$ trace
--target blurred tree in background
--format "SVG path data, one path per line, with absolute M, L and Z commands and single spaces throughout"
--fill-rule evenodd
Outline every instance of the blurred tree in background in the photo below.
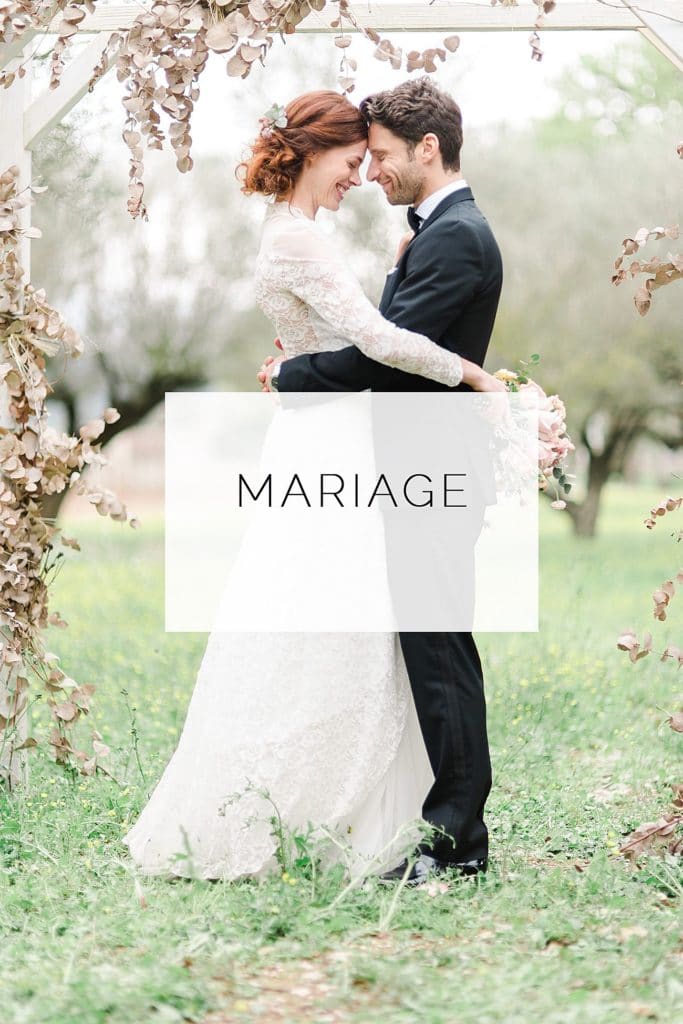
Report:
M 579 482 L 580 501 L 573 497 L 568 506 L 577 534 L 591 537 L 595 530 L 602 491 L 610 475 L 622 473 L 638 439 L 648 437 L 673 449 L 683 446 L 683 344 L 683 290 L 675 284 L 657 295 L 650 312 L 642 319 L 633 305 L 634 285 L 611 286 L 610 280 L 622 240 L 640 227 L 679 222 L 683 170 L 674 150 L 683 132 L 680 74 L 650 46 L 628 44 L 615 50 L 605 62 L 587 57 L 558 81 L 559 111 L 553 118 L 532 124 L 526 133 L 503 131 L 497 142 L 495 160 L 478 159 L 474 192 L 492 223 L 504 254 L 505 281 L 489 364 L 502 360 L 511 363 L 536 351 L 542 355 L 537 375 L 545 390 L 559 393 L 567 404 L 569 429 L 586 462 L 585 480 Z M 665 257 L 666 241 L 650 248 Z
M 51 405 L 59 404 L 64 428 L 70 433 L 107 406 L 116 406 L 122 418 L 106 429 L 105 441 L 137 424 L 164 400 L 164 392 L 205 388 L 212 380 L 227 388 L 244 386 L 245 359 L 238 358 L 241 347 L 253 331 L 253 305 L 238 301 L 248 287 L 256 230 L 240 212 L 233 190 L 220 188 L 224 170 L 210 161 L 197 166 L 191 201 L 174 204 L 173 180 L 156 184 L 166 203 L 153 238 L 127 223 L 119 172 L 88 152 L 81 142 L 77 123 L 56 128 L 36 156 L 33 173 L 49 186 L 50 205 L 38 206 L 35 217 L 44 235 L 33 250 L 32 277 L 84 337 L 85 354 L 66 369 L 52 361 L 49 378 L 56 381 Z M 58 494 L 46 514 L 55 516 L 65 494 Z M 174 168 L 156 168 L 170 177 Z M 226 223 L 236 229 L 225 237 Z
M 536 135 L 544 147 L 600 147 L 604 140 L 616 135 L 636 140 L 642 128 L 658 127 L 667 130 L 683 115 L 683 94 L 680 71 L 652 46 L 638 40 L 619 45 L 609 55 L 598 58 L 592 55 L 583 56 L 578 65 L 563 73 L 557 80 L 558 110 L 554 115 L 538 124 Z

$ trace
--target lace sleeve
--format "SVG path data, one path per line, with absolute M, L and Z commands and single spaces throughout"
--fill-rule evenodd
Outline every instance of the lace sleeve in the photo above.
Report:
M 279 233 L 268 257 L 277 264 L 281 285 L 313 309 L 339 334 L 345 337 L 369 358 L 392 367 L 437 381 L 448 386 L 455 386 L 462 381 L 463 369 L 460 357 L 420 334 L 397 326 L 384 318 L 364 293 L 358 281 L 338 256 L 331 242 L 312 225 L 298 220 L 291 222 L 286 231 Z

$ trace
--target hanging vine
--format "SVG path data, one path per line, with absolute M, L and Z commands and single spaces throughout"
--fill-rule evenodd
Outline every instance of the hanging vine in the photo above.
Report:
M 440 46 L 406 52 L 372 28 L 359 23 L 348 0 L 158 0 L 148 8 L 143 8 L 129 27 L 110 33 L 89 82 L 90 91 L 112 64 L 126 91 L 122 101 L 126 112 L 123 138 L 130 151 L 128 209 L 132 217 L 148 219 L 144 198 L 144 149 L 162 149 L 167 138 L 161 126 L 163 114 L 170 120 L 168 135 L 179 172 L 192 170 L 191 118 L 199 95 L 199 80 L 211 52 L 225 56 L 227 74 L 247 79 L 257 61 L 263 66 L 276 36 L 284 41 L 309 16 L 333 7 L 335 14 L 330 26 L 338 31 L 333 43 L 342 51 L 337 82 L 343 94 L 353 92 L 358 63 L 345 54 L 351 42 L 348 32 L 354 29 L 372 45 L 372 56 L 398 70 L 432 72 L 460 47 L 458 35 L 447 36 Z M 52 49 L 50 88 L 58 88 L 69 46 L 88 14 L 96 9 L 96 0 L 58 0 L 42 3 L 37 0 L 4 0 L 0 8 L 0 44 L 14 42 L 33 30 L 47 29 L 58 16 L 55 41 Z M 555 0 L 534 0 L 538 11 L 530 41 L 533 60 L 542 58 L 539 33 L 546 15 L 556 6 Z M 17 76 L 23 77 L 29 57 L 17 69 L 0 74 L 0 85 L 8 88 Z M 492 0 L 492 5 L 517 6 L 517 0 Z
M 4 685 L 0 698 L 1 754 L 38 746 L 32 735 L 19 742 L 19 721 L 28 711 L 30 676 L 35 680 L 54 720 L 49 740 L 55 760 L 91 775 L 109 751 L 98 731 L 92 731 L 92 752 L 76 749 L 71 740 L 74 725 L 87 713 L 94 686 L 78 683 L 58 666 L 59 657 L 45 648 L 44 633 L 48 625 L 66 629 L 67 624 L 58 611 L 49 611 L 49 586 L 59 568 L 66 547 L 80 550 L 77 540 L 64 536 L 60 528 L 42 516 L 41 498 L 69 488 L 86 497 L 100 514 L 136 527 L 138 522 L 110 490 L 95 490 L 81 478 L 87 466 L 102 466 L 107 462 L 95 440 L 120 416 L 113 407 L 81 427 L 77 438 L 49 427 L 45 401 L 53 390 L 46 374 L 46 357 L 77 358 L 84 350 L 80 337 L 47 301 L 44 291 L 26 282 L 19 251 L 22 236 L 40 237 L 38 228 L 20 228 L 21 212 L 44 187 L 18 188 L 19 169 L 13 165 L 0 176 L 0 378 L 6 393 L 12 426 L 0 425 L 0 678 Z
M 626 838 L 619 852 L 635 862 L 642 853 L 656 853 L 683 854 L 683 780 L 670 785 L 673 792 L 672 808 L 656 821 L 643 823 Z M 670 603 L 679 587 L 683 584 L 683 568 L 669 579 L 663 582 L 652 594 L 654 606 L 653 613 L 654 619 L 660 622 L 667 620 Z M 635 663 L 653 652 L 653 636 L 646 631 L 641 642 L 633 630 L 627 630 L 617 640 L 618 649 L 628 653 L 631 662 Z M 681 510 L 683 497 L 668 497 L 651 509 L 643 524 L 652 531 L 663 517 Z M 668 644 L 660 655 L 660 662 L 672 662 L 680 669 L 683 664 L 683 649 L 675 644 Z M 676 733 L 683 734 L 683 707 L 667 713 L 666 725 Z M 678 531 L 674 536 L 678 543 L 683 537 L 683 531 Z

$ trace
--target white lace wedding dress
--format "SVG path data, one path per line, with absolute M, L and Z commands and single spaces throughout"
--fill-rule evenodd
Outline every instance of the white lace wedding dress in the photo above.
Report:
M 231 879 L 249 875 L 259 876 L 275 867 L 276 842 L 269 819 L 274 809 L 257 790 L 267 791 L 288 830 L 305 831 L 308 823 L 329 828 L 343 838 L 351 871 L 391 867 L 411 843 L 407 833 L 401 845 L 391 842 L 403 825 L 420 818 L 421 805 L 433 779 L 419 726 L 397 633 L 276 633 L 212 632 L 209 637 L 178 745 L 146 805 L 123 841 L 141 873 Z M 460 358 L 416 334 L 396 327 L 379 314 L 339 256 L 332 240 L 300 210 L 280 201 L 268 206 L 256 269 L 256 298 L 276 327 L 286 355 L 337 349 L 354 343 L 373 359 L 453 385 L 463 378 Z

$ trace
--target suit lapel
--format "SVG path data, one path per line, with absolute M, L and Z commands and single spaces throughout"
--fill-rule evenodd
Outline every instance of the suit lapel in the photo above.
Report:
M 379 311 L 383 313 L 390 303 L 399 281 L 404 277 L 404 269 L 405 251 L 395 270 L 387 276 L 379 305 Z
M 413 238 L 404 251 L 394 272 L 387 276 L 379 307 L 380 312 L 384 312 L 388 308 L 398 284 L 402 281 L 405 275 L 405 266 L 408 253 L 418 235 Z M 456 190 L 445 197 L 432 212 L 422 225 L 419 235 L 423 235 L 426 229 L 452 206 L 461 201 L 474 199 L 470 186 Z
M 445 197 L 436 207 L 422 225 L 419 234 L 423 234 L 425 230 L 447 210 L 457 203 L 467 200 L 473 200 L 473 195 L 469 186 L 456 190 Z

